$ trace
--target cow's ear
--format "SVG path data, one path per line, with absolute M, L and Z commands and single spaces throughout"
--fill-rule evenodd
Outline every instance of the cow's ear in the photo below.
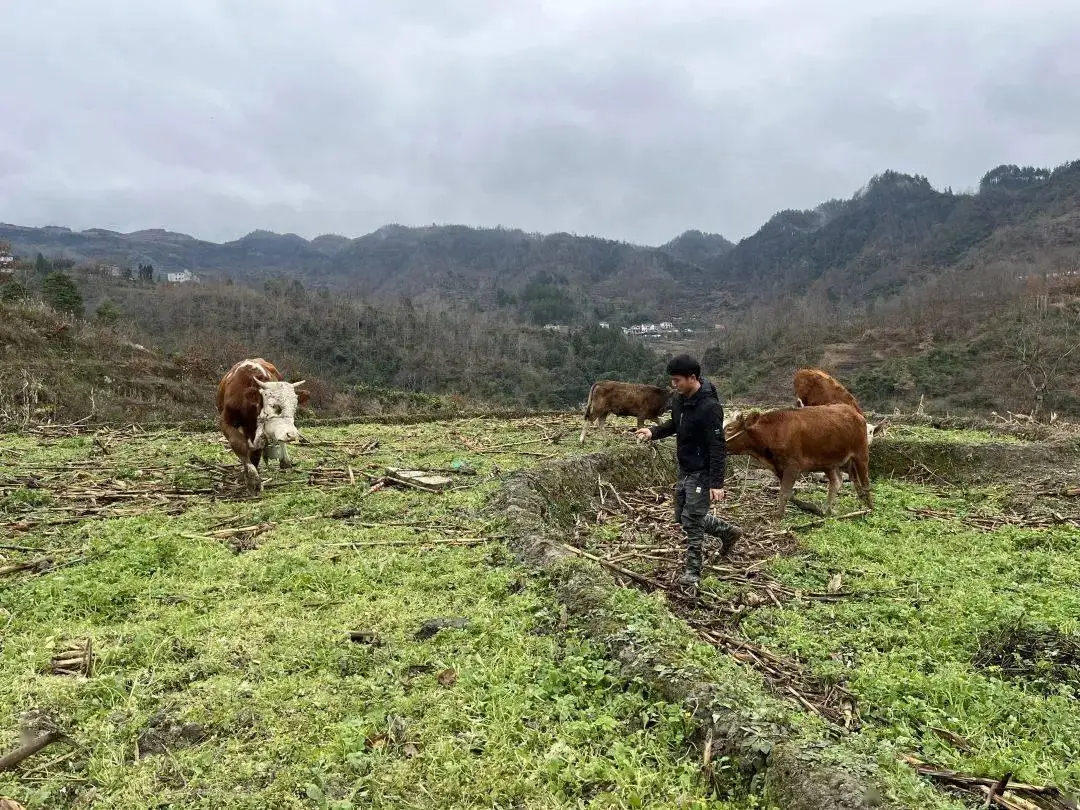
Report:
M 245 391 L 244 400 L 245 404 L 257 408 L 261 406 L 262 396 L 259 388 L 249 388 Z
M 302 407 L 306 406 L 310 398 L 310 391 L 305 389 L 301 389 L 296 391 L 299 406 Z

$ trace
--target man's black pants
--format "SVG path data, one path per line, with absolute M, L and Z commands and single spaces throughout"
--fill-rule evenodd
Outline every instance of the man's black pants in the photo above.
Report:
M 677 481 L 675 499 L 675 520 L 681 524 L 685 534 L 687 546 L 686 569 L 700 575 L 704 534 L 709 534 L 721 539 L 725 552 L 740 533 L 737 527 L 719 518 L 710 512 L 710 497 L 707 472 L 685 474 Z

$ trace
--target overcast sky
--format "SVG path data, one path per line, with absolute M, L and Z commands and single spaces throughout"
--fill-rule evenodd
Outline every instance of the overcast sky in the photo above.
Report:
M 1080 157 L 1080 8 L 1074 0 L 818 0 L 550 0 L 10 0 L 4 4 L 0 81 L 0 222 L 129 230 L 159 226 L 221 241 L 261 228 L 311 237 L 329 231 L 355 237 L 385 224 L 457 223 L 587 233 L 655 245 L 690 227 L 744 238 L 779 209 L 811 207 L 828 198 L 849 196 L 876 173 L 889 168 L 926 175 L 936 187 L 973 188 L 985 171 L 1001 163 L 1055 165 Z

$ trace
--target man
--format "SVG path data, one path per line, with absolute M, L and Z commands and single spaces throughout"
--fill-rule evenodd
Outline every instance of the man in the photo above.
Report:
M 727 554 L 742 534 L 741 529 L 717 517 L 710 512 L 710 504 L 723 500 L 726 457 L 722 407 L 713 383 L 701 378 L 701 369 L 698 362 L 685 353 L 672 358 L 667 367 L 672 387 L 680 394 L 673 401 L 671 420 L 660 425 L 638 429 L 635 434 L 639 440 L 659 440 L 676 434 L 679 475 L 675 499 L 675 518 L 681 525 L 686 536 L 687 554 L 685 569 L 678 582 L 681 587 L 696 588 L 700 579 L 704 532 L 722 539 L 721 554 Z

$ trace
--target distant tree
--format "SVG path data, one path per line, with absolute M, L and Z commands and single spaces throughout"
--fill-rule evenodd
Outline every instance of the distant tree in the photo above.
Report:
M 61 272 L 55 271 L 48 274 L 45 278 L 42 285 L 42 294 L 45 301 L 56 310 L 60 312 L 66 312 L 81 317 L 84 311 L 84 305 L 82 297 L 73 280 L 67 275 Z
M 122 276 L 125 280 L 130 281 L 134 280 L 134 275 L 132 269 L 130 265 L 126 265 L 121 269 Z
M 146 263 L 148 264 L 138 263 L 138 278 L 140 282 L 145 282 L 152 283 L 154 280 L 154 269 L 152 264 Z
M 107 326 L 111 326 L 117 323 L 121 316 L 121 311 L 115 304 L 107 300 L 98 306 L 96 313 L 96 320 L 100 323 Z
M 1022 167 L 1011 165 L 1001 165 L 986 173 L 980 181 L 980 193 L 996 188 L 1001 189 L 1016 190 L 1049 180 L 1051 174 L 1050 170 L 1031 166 Z
M 1039 417 L 1046 400 L 1078 374 L 1077 360 L 1080 356 L 1080 309 L 1056 302 L 1052 305 L 1048 295 L 1038 295 L 1024 306 L 1010 330 L 1006 343 L 1021 376 L 1027 383 L 1032 397 L 1031 417 Z
M 44 255 L 40 252 L 38 252 L 35 261 L 35 270 L 38 275 L 43 276 L 49 273 L 52 269 L 52 265 L 50 261 L 46 259 Z

